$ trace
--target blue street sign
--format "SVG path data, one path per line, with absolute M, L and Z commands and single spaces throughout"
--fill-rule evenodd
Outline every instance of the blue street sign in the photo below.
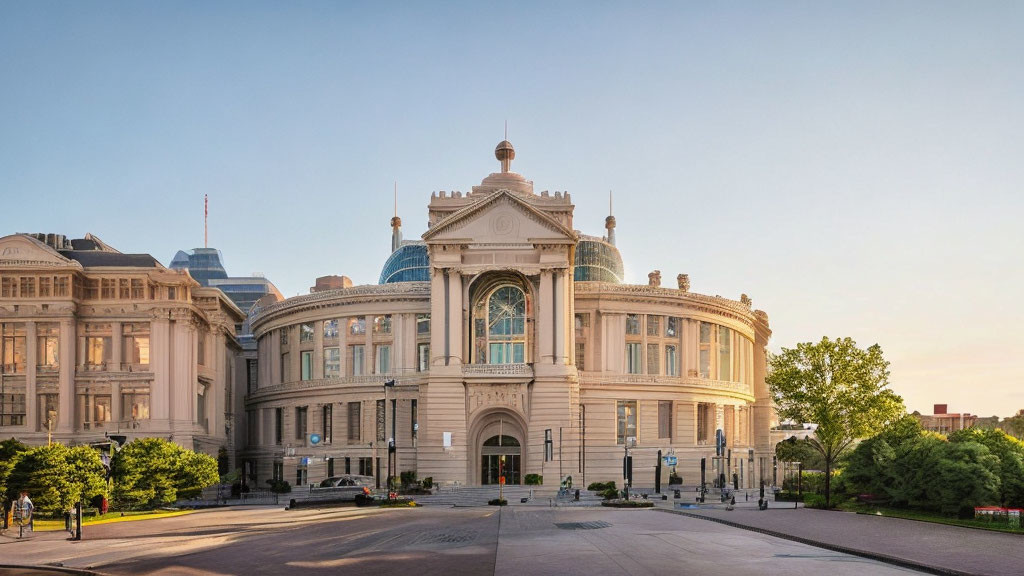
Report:
M 675 456 L 666 456 L 663 458 L 665 466 L 676 466 L 677 464 L 677 457 Z
M 314 433 L 310 435 L 310 443 L 314 445 L 318 444 L 321 440 L 321 436 L 318 434 Z

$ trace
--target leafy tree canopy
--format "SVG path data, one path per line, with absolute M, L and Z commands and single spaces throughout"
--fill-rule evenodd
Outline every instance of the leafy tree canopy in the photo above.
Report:
M 87 446 L 68 447 L 55 443 L 47 446 L 36 447 L 15 455 L 12 468 L 7 480 L 6 495 L 13 500 L 22 489 L 28 491 L 37 509 L 44 514 L 56 515 L 70 508 L 75 502 L 88 500 L 105 492 L 105 471 L 97 451 Z
M 173 443 L 159 438 L 145 438 L 130 442 L 117 453 L 112 463 L 112 474 L 114 478 L 114 498 L 118 506 L 129 508 L 149 508 L 171 505 L 178 499 L 198 494 L 204 487 L 214 484 L 218 480 L 216 460 L 210 456 L 184 449 Z
M 856 439 L 869 437 L 886 425 L 899 419 L 905 412 L 902 398 L 888 388 L 888 364 L 877 344 L 863 350 L 850 338 L 832 340 L 826 337 L 817 343 L 801 343 L 792 349 L 783 348 L 781 353 L 772 357 L 767 382 L 780 417 L 798 422 L 818 424 L 812 443 L 825 462 L 826 478 L 826 504 L 831 505 L 830 486 L 831 471 L 836 461 Z

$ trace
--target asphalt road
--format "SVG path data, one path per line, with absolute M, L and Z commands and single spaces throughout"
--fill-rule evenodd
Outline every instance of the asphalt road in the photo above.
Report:
M 86 527 L 83 542 L 66 542 L 64 533 L 39 533 L 23 541 L 0 537 L 0 564 L 42 565 L 55 563 L 113 575 L 244 575 L 298 573 L 307 574 L 470 575 L 576 574 L 591 576 L 634 574 L 764 575 L 771 574 L 850 576 L 904 574 L 913 572 L 867 560 L 704 521 L 661 512 L 529 507 L 490 508 L 427 508 L 386 510 L 353 508 L 287 511 L 265 508 L 211 510 L 180 517 Z

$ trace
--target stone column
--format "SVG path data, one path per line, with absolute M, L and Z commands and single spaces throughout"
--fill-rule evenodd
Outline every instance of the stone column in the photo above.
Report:
M 447 362 L 445 345 L 450 335 L 445 331 L 445 316 L 447 312 L 444 285 L 444 272 L 438 268 L 431 268 L 431 296 L 430 300 L 431 320 L 430 346 L 431 350 L 431 365 L 435 357 L 441 365 Z
M 73 406 L 74 408 L 76 354 L 74 344 L 76 339 L 74 319 L 61 319 L 59 331 L 59 398 L 57 432 L 68 433 L 72 432 L 74 425 Z M 38 419 L 38 410 L 36 404 L 36 398 L 33 381 L 33 388 L 31 397 L 31 410 L 28 416 L 34 420 Z M 41 424 L 36 422 L 35 430 Z M 84 337 L 82 350 L 84 355 Z
M 364 374 L 372 374 L 376 373 L 375 366 L 375 351 L 373 347 L 373 320 L 374 316 L 370 315 L 365 315 L 364 356 Z
M 172 428 L 185 428 L 190 427 L 193 421 L 193 398 L 196 393 L 194 389 L 196 384 L 193 375 L 195 360 L 196 332 L 185 320 L 177 320 L 172 326 L 172 353 L 173 363 L 171 373 L 169 396 L 165 398 L 170 407 L 170 418 L 172 422 Z
M 339 335 L 338 339 L 339 343 L 339 361 L 340 359 L 339 369 L 340 377 L 345 378 L 348 374 L 347 346 L 348 348 L 347 338 L 349 329 L 348 326 L 348 318 L 339 318 Z
M 565 347 L 566 337 L 566 325 L 565 321 L 567 309 L 566 304 L 566 288 L 565 271 L 559 270 L 554 272 L 554 287 L 555 291 L 554 298 L 554 354 L 553 363 L 558 364 L 565 364 L 567 352 Z
M 36 383 L 38 359 L 37 340 L 37 328 L 35 322 L 26 322 L 26 386 L 25 390 L 27 423 L 30 430 L 34 431 L 39 429 L 34 422 L 37 418 L 38 411 L 36 407 L 37 394 L 36 389 Z M 59 414 L 61 420 L 68 417 L 65 412 Z
M 553 343 L 554 320 L 552 316 L 552 312 L 554 305 L 552 270 L 542 270 L 540 274 L 539 302 L 536 307 L 535 320 L 538 352 L 538 356 L 535 361 L 541 363 L 550 364 L 554 362 Z
M 111 360 L 112 366 L 107 368 L 110 371 L 125 371 L 123 355 L 123 326 L 121 322 L 111 322 Z
M 466 349 L 463 337 L 463 307 L 462 296 L 463 288 L 461 275 L 459 271 L 453 269 L 449 273 L 449 324 L 451 364 L 462 364 L 464 359 L 463 351 Z
M 111 401 L 110 409 L 111 413 L 110 415 L 111 423 L 116 429 L 118 422 L 122 419 L 121 410 L 121 399 L 120 382 L 116 381 L 111 381 L 110 387 Z
M 150 388 L 150 416 L 153 421 L 167 421 L 170 416 L 169 393 L 171 378 L 171 322 L 167 319 L 159 318 L 153 320 L 151 324 L 151 369 L 154 375 Z
M 324 375 L 323 365 L 324 361 L 323 327 L 325 322 L 317 320 L 314 324 L 314 342 L 312 374 L 312 379 L 322 379 Z

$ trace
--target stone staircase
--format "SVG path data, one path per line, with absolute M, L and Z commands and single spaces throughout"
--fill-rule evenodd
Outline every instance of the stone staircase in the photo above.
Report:
M 503 496 L 510 505 L 559 506 L 593 506 L 601 504 L 601 497 L 591 491 L 580 490 L 580 501 L 575 501 L 572 493 L 567 497 L 559 497 L 557 488 L 518 486 L 506 486 L 503 491 Z M 484 506 L 491 500 L 499 498 L 499 488 L 495 486 L 472 486 L 470 487 L 447 487 L 437 489 L 434 494 L 427 496 L 411 496 L 418 504 L 433 506 Z M 522 498 L 528 498 L 527 502 L 522 502 Z

